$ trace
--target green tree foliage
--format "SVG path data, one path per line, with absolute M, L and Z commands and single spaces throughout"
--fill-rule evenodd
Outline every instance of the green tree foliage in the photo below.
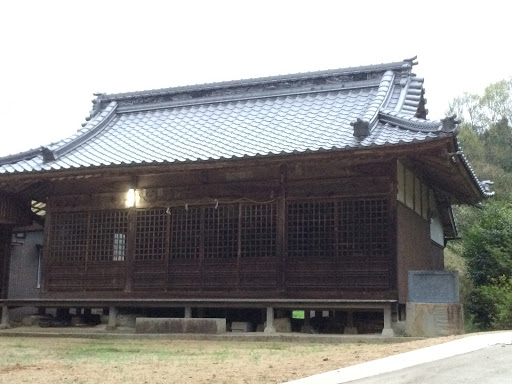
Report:
M 503 276 L 512 276 L 512 207 L 508 204 L 503 205 L 498 202 L 489 203 L 481 212 L 478 219 L 468 231 L 465 236 L 464 256 L 467 261 L 469 274 L 475 287 L 491 284 L 493 279 Z
M 507 118 L 501 118 L 498 122 L 491 124 L 485 132 L 483 136 L 487 153 L 486 156 L 488 162 L 500 167 L 507 172 L 512 172 L 512 128 L 509 126 Z
M 456 113 L 462 119 L 461 130 L 458 137 L 464 152 L 477 174 L 491 180 L 495 183 L 494 188 L 496 195 L 495 199 L 512 202 L 512 128 L 509 122 L 512 117 L 512 79 L 507 81 L 504 80 L 490 85 L 485 89 L 483 95 L 467 94 L 455 99 L 451 104 L 449 113 Z M 461 221 L 467 221 L 465 217 Z
M 455 263 L 462 276 L 466 309 L 476 326 L 481 329 L 495 329 L 512 328 L 512 128 L 509 123 L 512 117 L 512 80 L 502 81 L 489 85 L 484 91 L 482 95 L 466 94 L 454 100 L 450 107 L 452 113 L 457 113 L 463 120 L 458 138 L 465 154 L 475 171 L 481 178 L 493 180 L 496 196 L 485 202 L 479 207 L 457 207 L 455 213 L 462 238 L 462 242 L 450 245 L 450 254 L 460 254 L 466 262 L 465 269 Z
M 467 232 L 465 236 L 463 255 L 467 262 L 467 269 L 473 285 L 474 289 L 470 294 L 466 306 L 473 319 L 475 325 L 482 329 L 494 328 L 498 329 L 512 325 L 512 204 L 502 204 L 497 201 L 486 206 L 479 218 Z
M 461 96 L 454 99 L 450 105 L 449 109 L 450 113 L 456 113 L 467 125 L 472 130 L 478 134 L 483 134 L 491 124 L 497 123 L 500 119 L 505 118 L 510 121 L 512 118 L 512 79 L 504 80 L 491 84 L 485 88 L 483 95 L 465 93 Z
M 498 279 L 492 279 L 491 284 L 476 287 L 471 293 L 466 303 L 466 307 L 471 313 L 473 324 L 479 328 L 484 330 L 491 329 L 512 329 L 512 278 L 507 278 L 501 275 Z

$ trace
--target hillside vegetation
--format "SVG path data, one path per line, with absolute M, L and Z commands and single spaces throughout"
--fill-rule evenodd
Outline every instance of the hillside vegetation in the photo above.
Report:
M 462 121 L 461 130 L 458 137 L 465 155 L 481 180 L 489 179 L 494 182 L 493 189 L 496 195 L 476 207 L 461 206 L 455 209 L 455 213 L 461 240 L 451 242 L 446 250 L 446 269 L 457 269 L 461 275 L 461 297 L 466 309 L 469 325 L 480 330 L 512 328 L 512 128 L 510 124 L 512 117 L 512 80 L 502 81 L 489 85 L 481 95 L 467 93 L 451 102 L 449 114 L 456 113 Z

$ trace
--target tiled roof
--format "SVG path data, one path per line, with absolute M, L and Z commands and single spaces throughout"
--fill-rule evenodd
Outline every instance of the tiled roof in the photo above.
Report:
M 36 150 L 0 158 L 0 174 L 51 171 L 67 169 L 137 164 L 190 162 L 347 149 L 375 146 L 388 146 L 429 140 L 448 135 L 455 135 L 454 129 L 446 129 L 442 122 L 425 120 L 421 113 L 424 109 L 423 80 L 411 73 L 414 58 L 395 63 L 256 79 L 110 95 L 98 94 L 88 122 L 72 137 Z M 355 137 L 352 124 L 359 119 L 369 128 L 368 135 Z

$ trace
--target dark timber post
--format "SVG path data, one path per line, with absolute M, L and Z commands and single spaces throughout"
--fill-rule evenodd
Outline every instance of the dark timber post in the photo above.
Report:
M 10 264 L 11 238 L 12 236 L 12 226 L 2 225 L 0 228 L 0 299 L 7 299 L 8 297 L 9 274 Z
M 137 214 L 136 210 L 137 200 L 137 196 L 138 180 L 135 176 L 131 178 L 130 187 L 134 190 L 133 200 L 133 205 L 127 209 L 129 209 L 127 217 L 127 234 L 126 238 L 127 244 L 126 244 L 125 267 L 125 273 L 126 277 L 125 286 L 125 292 L 132 292 L 133 286 L 133 276 L 135 256 L 136 238 Z
M 286 252 L 286 210 L 286 192 L 287 170 L 287 166 L 283 164 L 279 168 L 280 182 L 279 198 L 277 220 L 277 251 L 278 255 L 277 268 L 277 289 L 283 291 L 285 288 L 285 266 L 286 260 L 285 256 Z
M 125 271 L 126 275 L 125 292 L 132 292 L 133 288 L 133 276 L 135 257 L 136 235 L 137 213 L 135 207 L 129 208 L 127 220 L 128 220 L 127 242 L 125 262 Z
M 12 226 L 2 225 L 0 228 L 0 299 L 8 299 L 9 272 L 10 266 L 10 252 L 11 248 Z M 2 312 L 0 325 L 0 329 L 5 329 L 9 327 L 9 307 L 5 304 L 1 306 Z
M 43 241 L 42 257 L 41 264 L 41 292 L 48 292 L 49 269 L 50 249 L 50 239 L 51 233 L 50 229 L 51 223 L 51 199 L 49 198 L 46 203 L 46 210 L 44 226 Z M 85 271 L 84 273 L 84 280 L 85 278 Z
M 391 165 L 392 173 L 393 175 L 390 181 L 389 205 L 388 215 L 389 225 L 390 256 L 389 265 L 389 290 L 393 291 L 397 290 L 398 270 L 398 264 L 397 260 L 398 254 L 397 244 L 398 240 L 397 216 L 398 180 L 398 174 L 397 176 L 398 168 L 397 164 L 399 159 L 394 159 Z

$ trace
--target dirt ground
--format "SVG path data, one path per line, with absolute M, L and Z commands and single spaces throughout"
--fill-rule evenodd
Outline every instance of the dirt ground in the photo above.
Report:
M 355 343 L 325 344 L 307 342 L 285 342 L 209 341 L 157 340 L 109 340 L 43 337 L 0 337 L 0 383 L 36 383 L 40 384 L 71 383 L 121 383 L 125 384 L 190 383 L 279 383 L 404 352 L 449 341 L 457 337 L 435 338 L 408 342 L 377 344 Z

